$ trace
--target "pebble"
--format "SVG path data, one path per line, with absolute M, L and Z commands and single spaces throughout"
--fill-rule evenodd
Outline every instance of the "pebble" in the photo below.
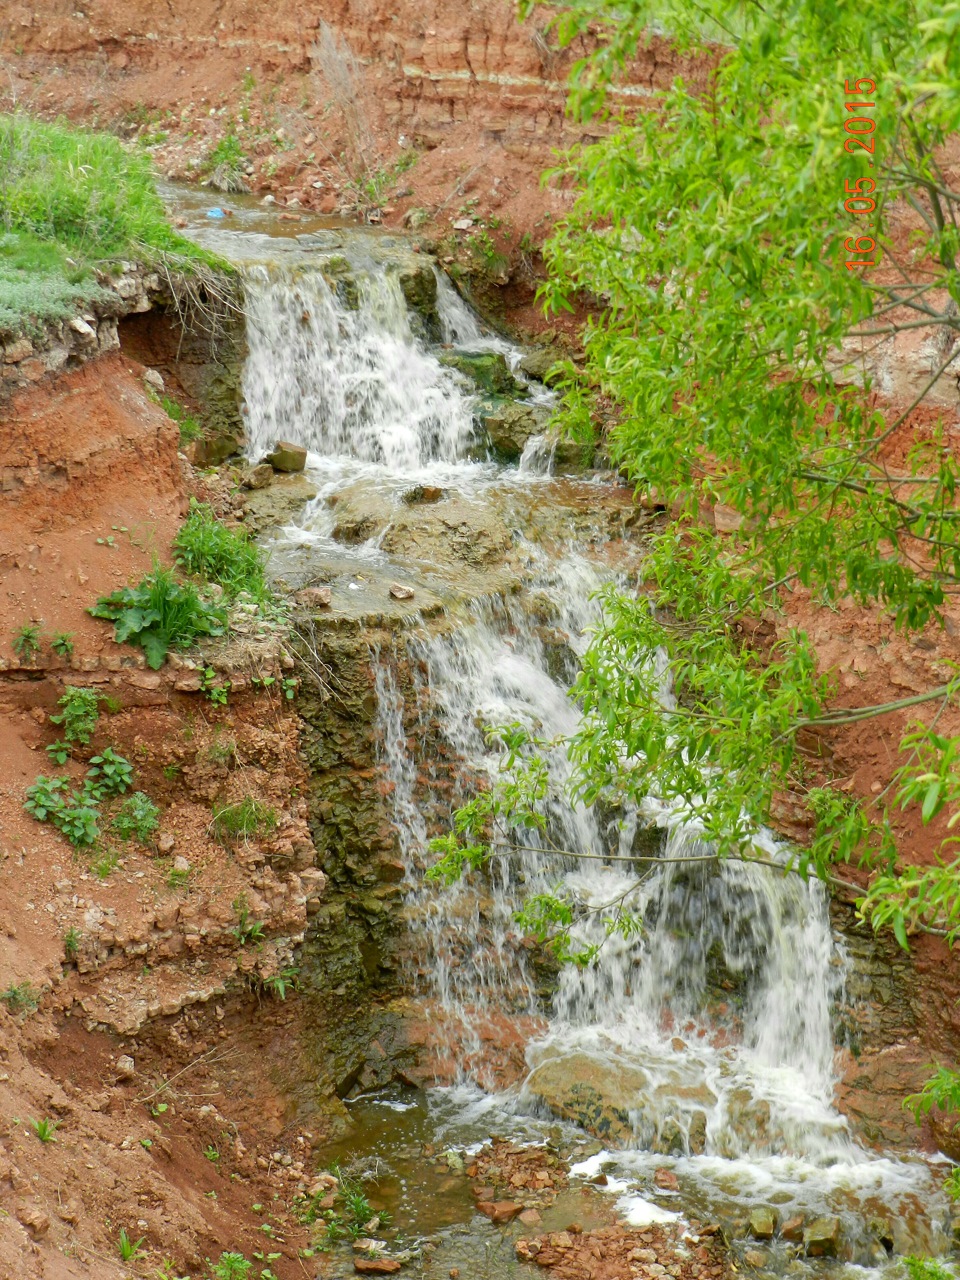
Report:
M 131 1080 L 135 1075 L 135 1060 L 129 1055 L 122 1055 L 117 1059 L 116 1072 L 118 1081 Z

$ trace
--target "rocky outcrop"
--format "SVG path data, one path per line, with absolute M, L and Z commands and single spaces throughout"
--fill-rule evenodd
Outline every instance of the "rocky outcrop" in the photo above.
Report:
M 118 321 L 128 315 L 145 312 L 170 293 L 158 274 L 135 263 L 123 262 L 111 271 L 97 274 L 97 286 L 88 304 L 70 320 L 51 323 L 30 334 L 0 334 L 0 401 L 17 389 L 36 384 L 45 378 L 73 368 L 102 354 L 119 348 Z

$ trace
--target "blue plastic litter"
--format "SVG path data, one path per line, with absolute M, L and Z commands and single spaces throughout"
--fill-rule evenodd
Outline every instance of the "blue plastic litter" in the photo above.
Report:
M 214 207 L 206 210 L 206 217 L 216 219 L 225 217 L 225 211 L 219 207 Z

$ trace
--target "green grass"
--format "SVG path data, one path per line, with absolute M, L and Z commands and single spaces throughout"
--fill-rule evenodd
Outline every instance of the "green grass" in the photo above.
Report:
M 260 801 L 248 795 L 238 802 L 214 807 L 212 828 L 220 840 L 232 840 L 241 837 L 245 839 L 252 834 L 269 834 L 277 828 L 277 816 L 274 809 L 265 805 Z
M 70 318 L 82 303 L 107 296 L 93 276 L 94 266 L 122 256 L 149 263 L 168 256 L 179 267 L 215 262 L 212 256 L 176 233 L 170 225 L 155 187 L 149 157 L 125 147 L 112 135 L 80 131 L 61 123 L 42 123 L 21 112 L 0 114 L 0 332 L 35 331 L 48 321 Z
M 230 599 L 245 590 L 258 603 L 270 595 L 264 575 L 265 555 L 244 532 L 229 529 L 217 519 L 209 506 L 191 500 L 190 514 L 174 540 L 175 558 L 182 568 L 192 574 L 219 584 Z

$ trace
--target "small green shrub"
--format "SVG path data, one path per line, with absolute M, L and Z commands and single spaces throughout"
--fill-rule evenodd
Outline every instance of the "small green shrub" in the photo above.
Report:
M 82 938 L 82 932 L 73 925 L 65 931 L 63 943 L 65 956 L 68 961 L 73 961 L 77 956 Z
M 243 591 L 247 591 L 254 600 L 261 601 L 269 596 L 264 570 L 265 555 L 245 532 L 230 529 L 218 520 L 209 506 L 192 500 L 189 516 L 174 540 L 174 552 L 177 562 L 189 573 L 219 584 L 231 599 Z
M 45 746 L 45 750 L 52 762 L 62 765 L 70 758 L 71 748 L 68 742 L 58 740 Z
M 52 723 L 62 726 L 64 737 L 68 742 L 77 742 L 83 745 L 88 744 L 98 722 L 99 716 L 98 704 L 99 696 L 95 690 L 71 686 L 67 686 L 58 703 L 62 710 L 61 714 L 50 717 Z
M 202 670 L 200 680 L 200 689 L 209 699 L 213 705 L 226 706 L 232 682 L 228 681 L 221 683 L 216 683 L 216 672 L 214 668 L 208 666 Z
M 69 660 L 74 652 L 73 633 L 61 632 L 55 632 L 50 642 L 52 650 L 65 660 Z
M 101 754 L 91 757 L 87 788 L 90 794 L 98 798 L 122 794 L 133 784 L 133 768 L 129 761 L 107 746 Z
M 276 974 L 262 980 L 261 986 L 264 992 L 284 1002 L 288 990 L 297 990 L 299 986 L 298 972 L 296 968 L 290 967 L 282 970 Z
M 29 1122 L 31 1127 L 40 1141 L 45 1144 L 56 1142 L 55 1131 L 59 1127 L 59 1123 L 46 1118 L 39 1120 L 31 1119 Z
M 0 993 L 0 998 L 7 1006 L 11 1013 L 24 1012 L 33 1012 L 39 1006 L 40 994 L 29 982 L 24 982 L 9 986 L 6 990 Z
M 218 1262 L 209 1264 L 214 1280 L 247 1280 L 253 1264 L 240 1253 L 231 1251 L 222 1253 Z
M 73 792 L 65 803 L 51 815 L 52 824 L 59 829 L 73 846 L 78 848 L 94 846 L 99 838 L 99 813 L 95 803 L 87 793 L 79 793 Z
M 170 648 L 185 649 L 202 636 L 220 636 L 226 627 L 226 614 L 223 608 L 202 599 L 194 586 L 178 582 L 171 571 L 155 564 L 153 571 L 136 586 L 123 588 L 99 599 L 88 611 L 93 616 L 115 622 L 115 639 L 141 645 L 151 669 L 160 669 Z
M 24 623 L 15 634 L 12 644 L 13 650 L 21 662 L 32 664 L 35 660 L 40 651 L 40 630 L 38 624 Z
M 142 792 L 135 792 L 124 800 L 114 817 L 111 824 L 113 830 L 123 839 L 135 838 L 142 844 L 147 844 L 159 825 L 159 808 Z
M 254 834 L 262 834 L 274 831 L 277 825 L 277 817 L 274 809 L 248 795 L 238 802 L 215 807 L 213 815 L 212 828 L 217 837 L 222 840 L 234 840 L 240 837 L 245 839 Z
M 39 821 L 50 821 L 76 847 L 85 847 L 95 844 L 99 835 L 98 822 L 97 797 L 85 788 L 81 791 L 68 791 L 69 779 L 64 776 L 49 778 L 40 775 L 26 793 L 25 809 Z

